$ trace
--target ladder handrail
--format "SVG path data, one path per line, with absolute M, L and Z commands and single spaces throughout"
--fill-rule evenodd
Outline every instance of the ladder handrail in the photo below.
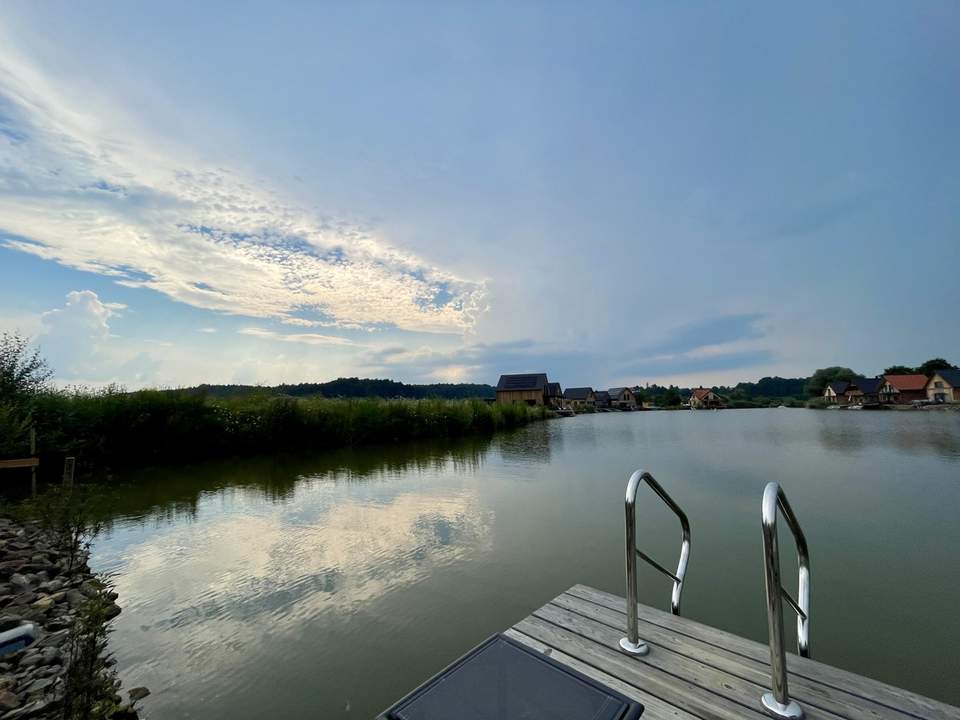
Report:
M 810 657 L 810 567 L 808 546 L 800 525 L 782 489 L 776 482 L 771 482 L 765 487 L 762 503 L 762 523 L 768 632 L 771 661 L 771 692 L 763 695 L 762 702 L 768 713 L 778 718 L 802 719 L 804 712 L 798 703 L 789 698 L 786 659 L 783 634 L 782 601 L 784 597 L 797 613 L 797 633 L 798 653 L 803 657 Z M 794 601 L 784 588 L 781 581 L 777 527 L 778 510 L 782 513 L 794 537 L 797 551 L 799 571 L 798 601 Z
M 626 652 L 637 655 L 646 655 L 649 651 L 649 646 L 639 640 L 637 608 L 637 571 L 636 558 L 639 557 L 673 580 L 671 599 L 671 612 L 675 615 L 679 615 L 682 590 L 690 553 L 690 524 L 684 512 L 649 472 L 638 469 L 631 476 L 627 484 L 625 502 L 625 538 L 627 601 L 627 635 L 620 640 L 620 647 Z M 680 520 L 682 535 L 681 553 L 676 573 L 672 573 L 636 547 L 636 496 L 641 482 L 646 482 Z

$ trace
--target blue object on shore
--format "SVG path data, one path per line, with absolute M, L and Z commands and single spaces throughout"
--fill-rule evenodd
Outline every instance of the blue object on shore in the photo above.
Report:
M 32 644 L 36 638 L 36 628 L 34 624 L 30 623 L 25 623 L 15 628 L 0 633 L 0 657 L 4 656 L 17 651 Z

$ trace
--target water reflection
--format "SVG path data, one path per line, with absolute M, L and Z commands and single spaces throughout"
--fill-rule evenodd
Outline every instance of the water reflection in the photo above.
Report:
M 113 480 L 109 530 L 95 547 L 94 565 L 100 570 L 116 570 L 123 609 L 113 641 L 124 683 L 152 688 L 145 708 L 152 718 L 369 717 L 484 637 L 509 625 L 575 582 L 622 594 L 622 506 L 625 477 L 640 463 L 655 471 L 690 516 L 695 541 L 684 608 L 693 617 L 761 641 L 765 632 L 758 554 L 757 506 L 764 483 L 780 479 L 799 513 L 815 559 L 814 603 L 819 609 L 814 633 L 820 659 L 956 703 L 951 668 L 936 659 L 952 652 L 960 621 L 952 609 L 960 600 L 960 569 L 953 560 L 959 492 L 955 463 L 960 453 L 960 415 L 759 410 L 716 413 L 611 413 L 552 421 L 484 440 L 351 450 L 317 456 L 281 456 L 148 471 Z M 645 549 L 658 558 L 675 557 L 676 518 L 652 500 L 639 508 Z M 664 579 L 653 574 L 640 585 L 643 601 L 663 606 Z M 898 649 L 888 658 L 874 650 L 875 628 L 895 616 L 884 644 Z M 880 585 L 885 589 L 853 614 L 842 599 Z M 937 617 L 939 633 L 928 632 L 930 617 Z
M 451 473 L 458 466 L 477 466 L 479 458 L 472 450 L 456 459 L 429 459 L 404 465 L 388 462 L 359 469 L 317 472 L 276 494 L 273 484 L 198 492 L 191 504 L 183 503 L 191 522 L 159 529 L 154 509 L 148 515 L 152 532 L 111 552 L 111 540 L 128 535 L 146 521 L 116 523 L 98 553 L 101 566 L 121 569 L 117 587 L 125 602 L 117 633 L 135 641 L 120 650 L 129 683 L 176 689 L 176 693 L 203 693 L 205 687 L 232 688 L 231 676 L 249 663 L 268 637 L 273 646 L 298 639 L 305 627 L 321 628 L 346 624 L 351 616 L 388 593 L 429 578 L 440 566 L 464 561 L 466 555 L 489 549 L 493 513 L 480 504 L 476 490 L 359 484 L 358 479 L 384 478 L 404 466 L 411 472 Z
M 425 442 L 399 446 L 375 446 L 335 451 L 317 455 L 297 454 L 241 458 L 172 468 L 162 467 L 132 471 L 99 479 L 108 492 L 105 504 L 105 521 L 139 519 L 152 522 L 157 528 L 175 520 L 195 518 L 197 507 L 204 496 L 228 491 L 248 493 L 251 498 L 261 498 L 273 503 L 287 503 L 294 498 L 297 484 L 305 479 L 323 479 L 333 482 L 380 482 L 411 473 L 438 472 L 446 468 L 458 474 L 479 471 L 491 446 L 490 438 L 470 438 L 455 442 Z
M 871 412 L 861 421 L 859 413 L 856 421 L 846 418 L 824 417 L 827 413 L 819 413 L 819 439 L 822 445 L 831 450 L 846 453 L 856 453 L 869 448 L 884 447 L 898 450 L 914 455 L 924 455 L 932 452 L 939 457 L 960 461 L 960 414 L 951 412 L 915 411 L 904 413 L 900 411 L 894 414 L 908 416 L 903 418 L 891 417 L 894 413 L 881 413 Z

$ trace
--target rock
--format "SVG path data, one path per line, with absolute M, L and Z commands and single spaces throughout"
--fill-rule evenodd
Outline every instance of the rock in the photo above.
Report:
M 66 590 L 65 597 L 71 608 L 72 609 L 76 609 L 82 606 L 87 600 L 86 596 L 78 590 L 74 589 Z
M 64 588 L 64 583 L 60 578 L 56 579 L 50 580 L 39 585 L 37 589 L 40 591 L 46 592 L 52 595 L 57 593 Z
M 38 671 L 37 676 L 40 677 L 54 677 L 62 672 L 62 665 L 57 664 L 46 667 Z
M 21 704 L 20 698 L 14 693 L 5 689 L 0 691 L 0 711 L 5 712 L 18 708 Z
M 122 611 L 120 607 L 116 603 L 112 603 L 106 608 L 105 615 L 108 620 L 111 620 L 119 615 Z
M 43 665 L 50 665 L 59 664 L 62 659 L 62 655 L 59 649 L 55 647 L 47 647 L 42 650 Z
M 24 620 L 19 616 L 7 614 L 0 616 L 0 632 L 3 632 L 19 626 Z
M 72 623 L 72 618 L 64 614 L 46 622 L 46 628 L 52 632 L 60 631 L 68 629 Z
M 0 676 L 0 690 L 9 690 L 13 688 L 16 684 L 16 680 L 13 676 L 9 675 Z
M 42 661 L 42 655 L 39 651 L 31 650 L 25 655 L 21 659 L 19 663 L 20 668 L 28 668 L 40 664 Z
M 40 598 L 33 603 L 32 602 L 32 607 L 43 612 L 49 611 L 55 604 L 55 599 L 51 596 L 46 596 Z
M 135 703 L 145 698 L 150 695 L 150 690 L 145 687 L 136 687 L 129 690 L 128 694 L 131 703 Z
M 3 720 L 18 720 L 19 718 L 36 717 L 41 715 L 53 703 L 45 699 L 37 699 L 30 703 L 10 712 L 3 716 Z
M 29 588 L 30 584 L 28 580 L 25 575 L 19 572 L 16 572 L 11 575 L 10 579 L 10 583 L 20 588 Z
M 31 591 L 27 590 L 15 596 L 10 605 L 29 605 L 39 598 L 37 594 Z
M 104 586 L 100 583 L 92 579 L 90 580 L 86 580 L 79 585 L 79 589 L 86 597 L 91 598 L 97 596 Z
M 36 642 L 34 647 L 38 649 L 57 647 L 62 644 L 67 640 L 69 633 L 67 630 L 59 630 L 61 631 L 51 632 Z M 49 631 L 50 622 L 47 625 Z
M 44 693 L 55 682 L 55 678 L 47 677 L 43 677 L 32 682 L 26 689 L 27 694 Z

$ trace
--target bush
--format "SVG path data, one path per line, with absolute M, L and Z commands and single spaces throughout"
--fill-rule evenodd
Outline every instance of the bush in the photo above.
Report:
M 478 400 L 338 399 L 251 395 L 213 400 L 194 393 L 152 390 L 127 393 L 114 387 L 98 391 L 79 390 L 41 393 L 36 399 L 34 415 L 44 450 L 78 455 L 88 463 L 141 464 L 207 458 L 225 455 L 282 450 L 320 449 L 428 438 L 449 438 L 513 428 L 550 416 L 548 409 L 521 404 L 501 405 Z

